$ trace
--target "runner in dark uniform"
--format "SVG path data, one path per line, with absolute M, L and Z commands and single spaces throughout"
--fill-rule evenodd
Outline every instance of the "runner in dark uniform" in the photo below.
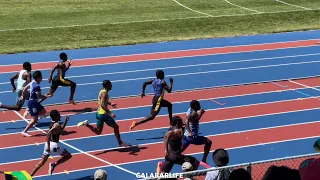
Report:
M 159 162 L 158 165 L 157 169 L 157 173 L 169 173 L 174 165 L 174 164 L 178 164 L 181 165 L 185 162 L 190 162 L 193 166 L 196 171 L 199 165 L 199 161 L 193 157 L 191 156 L 182 155 L 182 150 L 183 128 L 182 129 L 183 123 L 181 117 L 177 116 L 173 116 L 172 123 L 173 127 L 166 134 L 164 139 L 165 149 L 165 161 L 163 162 Z
M 76 88 L 76 83 L 73 82 L 73 81 L 66 79 L 65 80 L 65 75 L 66 71 L 68 71 L 73 61 L 70 60 L 67 67 L 66 62 L 68 59 L 67 54 L 65 53 L 61 53 L 60 55 L 60 59 L 61 59 L 57 65 L 51 70 L 50 75 L 48 80 L 50 84 L 52 80 L 52 83 L 52 84 L 48 93 L 47 94 L 51 96 L 53 96 L 53 95 L 59 86 L 69 86 L 71 87 L 70 92 L 71 90 L 70 94 L 69 103 L 74 104 L 75 104 L 74 99 L 74 95 Z M 57 75 L 52 79 L 52 76 L 55 70 L 57 70 Z
M 69 122 L 69 117 L 67 116 L 63 125 L 60 125 L 59 122 L 61 117 L 59 112 L 57 110 L 53 110 L 50 112 L 50 116 L 52 120 L 46 137 L 47 141 L 45 144 L 43 153 L 42 158 L 42 160 L 38 163 L 33 171 L 32 170 L 31 176 L 33 176 L 47 161 L 51 154 L 52 155 L 59 155 L 63 157 L 60 159 L 55 163 L 50 163 L 49 166 L 49 172 L 50 176 L 52 174 L 55 167 L 60 164 L 70 159 L 72 156 L 67 150 L 59 145 L 59 141 L 60 139 L 61 133 L 64 129 L 66 127 L 68 120 Z
M 131 130 L 135 127 L 139 125 L 147 122 L 154 119 L 158 114 L 160 111 L 161 107 L 167 107 L 169 115 L 170 123 L 171 125 L 172 113 L 172 104 L 168 101 L 164 99 L 164 95 L 166 90 L 170 94 L 172 90 L 173 80 L 171 77 L 169 80 L 171 84 L 169 88 L 168 86 L 164 79 L 164 73 L 161 69 L 156 72 L 156 78 L 145 82 L 143 85 L 141 97 L 145 97 L 145 89 L 147 85 L 151 85 L 152 83 L 154 90 L 155 94 L 152 103 L 153 104 L 150 115 L 142 120 L 138 122 L 134 121 L 130 127 Z

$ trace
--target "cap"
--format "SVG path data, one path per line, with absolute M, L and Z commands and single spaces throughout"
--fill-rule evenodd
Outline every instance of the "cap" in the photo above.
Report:
M 107 176 L 107 172 L 105 170 L 99 169 L 95 172 L 94 176 L 94 180 L 106 180 Z
M 224 166 L 228 164 L 229 163 L 229 159 L 228 152 L 226 150 L 222 149 L 218 149 L 214 151 L 213 154 L 213 159 L 214 163 L 218 166 Z
M 320 168 L 320 158 L 310 158 L 305 160 L 300 164 L 299 171 L 301 179 L 302 180 L 319 180 L 320 178 L 320 174 L 318 173 Z

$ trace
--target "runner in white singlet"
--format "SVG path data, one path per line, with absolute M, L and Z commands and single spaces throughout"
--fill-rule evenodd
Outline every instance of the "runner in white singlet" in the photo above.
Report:
M 25 62 L 24 64 L 23 62 L 23 70 L 22 70 L 18 73 L 15 74 L 10 80 L 11 84 L 13 88 L 13 93 L 14 91 L 17 95 L 16 101 L 16 105 L 2 105 L 0 102 L 0 108 L 5 108 L 3 109 L 11 110 L 20 111 L 23 105 L 24 105 L 25 99 L 29 100 L 29 95 L 31 94 L 27 93 L 23 94 L 24 98 L 22 101 L 20 98 L 22 95 L 23 90 L 25 86 L 29 84 L 31 81 L 31 72 L 32 68 L 30 63 L 29 62 Z M 17 81 L 17 87 L 14 82 L 16 79 Z M 26 111 L 24 115 L 26 115 L 28 111 L 27 112 L 27 108 Z

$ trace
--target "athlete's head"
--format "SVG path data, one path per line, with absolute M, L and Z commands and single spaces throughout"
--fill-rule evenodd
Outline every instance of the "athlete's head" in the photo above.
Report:
M 60 54 L 60 59 L 65 62 L 66 62 L 68 58 L 66 52 L 65 54 L 64 52 Z
M 59 111 L 57 110 L 52 110 L 50 113 L 50 115 L 51 119 L 55 122 L 59 122 L 61 117 Z
M 190 102 L 190 106 L 192 109 L 197 111 L 201 109 L 201 105 L 200 105 L 199 101 L 195 100 L 193 100 Z
M 156 76 L 157 78 L 162 80 L 163 78 L 164 80 L 164 72 L 161 70 L 157 70 L 156 72 Z
M 42 75 L 41 71 L 35 71 L 33 74 L 33 76 L 34 80 L 38 82 L 38 83 L 42 81 Z
M 172 119 L 171 123 L 173 127 L 180 128 L 184 127 L 183 126 L 182 118 L 179 116 L 174 116 Z
M 102 84 L 103 85 L 103 89 L 104 88 L 107 90 L 111 90 L 112 88 L 112 84 L 110 80 L 104 80 Z
M 23 69 L 28 71 L 29 73 L 32 69 L 31 64 L 28 62 L 24 62 L 23 65 Z

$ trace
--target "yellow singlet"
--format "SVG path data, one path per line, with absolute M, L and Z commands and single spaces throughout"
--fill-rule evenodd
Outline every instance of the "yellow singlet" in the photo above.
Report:
M 98 111 L 99 114 L 110 114 L 110 111 L 106 112 L 102 107 L 101 104 L 102 106 L 101 97 L 100 99 L 101 93 L 102 93 L 107 91 L 103 89 L 103 90 L 100 91 L 98 97 L 98 102 L 99 106 Z M 106 103 L 108 103 L 109 98 L 107 94 L 107 99 Z

